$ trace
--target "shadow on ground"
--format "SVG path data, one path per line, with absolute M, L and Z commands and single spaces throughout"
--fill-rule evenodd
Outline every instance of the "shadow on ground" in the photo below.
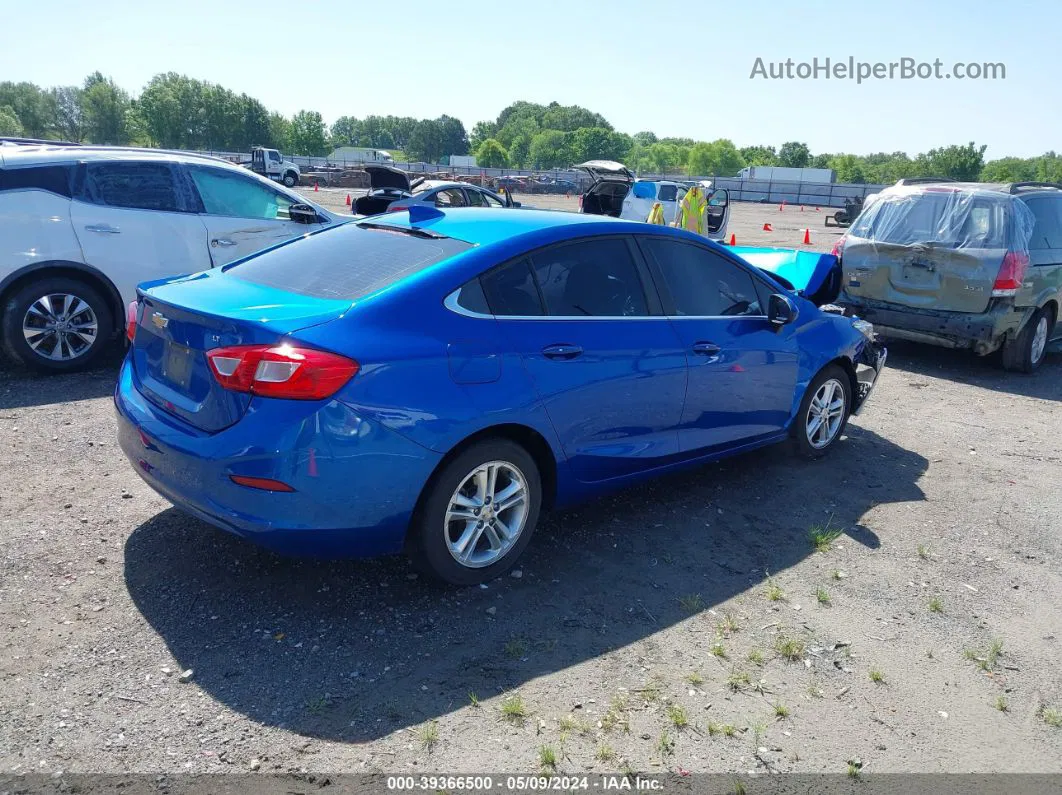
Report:
M 641 640 L 762 583 L 813 553 L 806 531 L 833 515 L 833 526 L 852 528 L 851 537 L 873 551 L 882 541 L 859 521 L 873 504 L 924 499 L 917 482 L 928 466 L 926 459 L 852 425 L 848 437 L 825 461 L 803 462 L 780 446 L 652 482 L 545 520 L 524 560 L 521 579 L 506 577 L 483 589 L 443 590 L 413 576 L 405 560 L 318 562 L 281 559 L 170 509 L 134 530 L 125 547 L 125 579 L 134 603 L 166 643 L 181 666 L 194 669 L 194 682 L 211 697 L 254 720 L 305 735 L 342 741 L 366 741 L 444 714 L 468 704 L 470 690 L 485 698 Z
M 64 375 L 52 375 L 36 373 L 15 365 L 5 359 L 0 359 L 0 410 L 23 408 L 104 397 L 113 393 L 125 348 L 114 345 L 112 350 L 107 351 L 89 371 Z
M 999 352 L 985 357 L 978 357 L 970 351 L 949 349 L 890 339 L 887 343 L 889 351 L 888 366 L 914 374 L 935 377 L 1014 395 L 1062 401 L 1062 353 L 1048 353 L 1045 361 L 1034 374 L 1026 374 L 1002 370 Z

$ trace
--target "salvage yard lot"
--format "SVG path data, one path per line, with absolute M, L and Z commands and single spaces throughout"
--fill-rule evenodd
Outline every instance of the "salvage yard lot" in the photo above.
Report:
M 173 510 L 139 479 L 117 448 L 111 397 L 118 357 L 87 374 L 45 378 L 0 369 L 0 763 L 5 771 L 282 772 L 535 772 L 554 761 L 556 771 L 846 771 L 856 758 L 865 772 L 1062 771 L 1062 489 L 1062 357 L 1052 356 L 1035 377 L 1017 376 L 963 353 L 893 343 L 882 383 L 831 457 L 808 464 L 779 446 L 641 486 L 545 519 L 517 572 L 481 589 L 443 589 L 416 577 L 403 559 L 333 562 L 291 561 L 259 550 Z M 814 248 L 828 251 L 836 236 L 813 210 L 735 204 L 730 225 L 742 245 L 797 245 L 809 225 Z M 321 190 L 312 198 L 342 208 L 346 192 Z M 539 207 L 575 200 L 520 196 Z

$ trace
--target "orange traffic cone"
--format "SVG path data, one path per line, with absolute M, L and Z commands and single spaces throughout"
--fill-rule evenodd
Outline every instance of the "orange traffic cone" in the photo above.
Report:
M 735 234 L 731 233 L 733 234 L 730 236 L 729 245 L 731 246 L 735 246 L 736 244 L 736 238 Z
M 820 210 L 821 209 L 817 206 L 814 208 L 816 212 L 819 212 Z
M 779 212 L 781 212 L 784 210 L 785 202 L 783 201 L 779 206 Z
M 351 206 L 352 202 L 351 195 L 347 194 L 345 202 L 346 206 Z
M 803 242 L 804 245 L 811 245 L 810 233 L 810 229 L 805 228 L 805 232 Z
M 318 183 L 315 179 L 314 188 L 314 192 L 318 192 L 319 190 Z
M 768 232 L 772 232 L 773 230 L 770 223 L 764 223 L 763 227 L 763 231 Z
M 800 211 L 803 212 L 805 211 L 805 209 L 804 205 L 800 205 Z

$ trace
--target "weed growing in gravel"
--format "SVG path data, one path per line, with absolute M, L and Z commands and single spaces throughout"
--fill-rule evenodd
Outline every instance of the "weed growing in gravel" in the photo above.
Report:
M 529 714 L 529 712 L 519 693 L 514 693 L 504 699 L 500 709 L 503 717 L 513 723 L 522 724 Z
M 527 650 L 526 643 L 520 638 L 513 638 L 505 643 L 505 651 L 508 656 L 515 659 L 523 658 Z
M 968 648 L 964 650 L 963 655 L 965 659 L 976 662 L 981 669 L 987 671 L 994 670 L 998 662 L 998 658 L 1002 653 L 1003 645 L 1003 641 L 999 639 L 994 639 L 986 651 Z
M 876 684 L 885 684 L 886 682 L 883 672 L 877 669 L 870 669 L 869 673 L 869 677 L 872 682 Z
M 774 647 L 777 653 L 785 659 L 791 662 L 796 661 L 801 659 L 805 650 L 805 644 L 802 640 L 784 635 L 780 635 L 776 638 Z
M 775 602 L 783 600 L 785 595 L 783 589 L 775 583 L 772 579 L 768 579 L 767 586 L 765 590 L 765 594 L 768 600 L 772 602 Z
M 679 598 L 679 603 L 684 611 L 691 614 L 699 613 L 705 609 L 705 605 L 700 594 L 689 594 Z
M 847 764 L 847 775 L 851 778 L 856 779 L 860 778 L 861 767 L 862 766 L 853 761 L 849 761 Z
M 709 649 L 709 653 L 715 656 L 723 659 L 727 658 L 726 650 L 721 638 L 717 637 Z
M 775 716 L 779 719 L 784 719 L 790 716 L 790 711 L 788 707 L 780 702 L 774 705 L 774 712 Z
M 813 681 L 808 685 L 807 692 L 810 697 L 815 698 L 824 698 L 825 693 L 817 681 Z
M 635 691 L 641 694 L 645 701 L 652 704 L 660 698 L 662 690 L 662 684 L 658 679 L 654 678 L 649 681 L 641 688 Z
M 327 707 L 329 702 L 327 698 L 323 696 L 319 696 L 306 703 L 306 708 L 309 713 L 317 715 L 322 713 Z
M 697 671 L 694 671 L 687 675 L 686 680 L 690 685 L 697 686 L 702 685 L 705 681 L 703 676 Z
M 752 738 L 752 742 L 753 746 L 758 748 L 765 733 L 766 733 L 767 727 L 765 723 L 758 723 L 752 727 L 753 731 Z
M 678 705 L 671 704 L 667 710 L 668 717 L 674 727 L 680 730 L 686 728 L 689 724 L 688 716 L 684 708 Z
M 942 600 L 936 596 L 930 599 L 928 606 L 928 611 L 934 613 L 943 613 L 944 609 Z
M 420 740 L 423 747 L 430 753 L 434 748 L 438 742 L 439 738 L 439 734 L 437 721 L 432 720 L 423 725 L 420 731 Z
M 995 709 L 1001 712 L 1005 712 L 1009 711 L 1009 705 L 1004 696 L 1000 695 L 997 698 L 994 703 Z
M 480 700 L 475 691 L 470 691 L 468 695 L 471 706 L 476 708 L 480 707 Z
M 674 752 L 675 742 L 665 729 L 661 733 L 657 743 L 657 749 L 662 757 L 672 755 Z
M 754 648 L 748 652 L 747 659 L 750 662 L 758 666 L 762 666 L 764 661 L 764 654 L 758 649 Z
M 733 615 L 727 612 L 721 621 L 717 625 L 717 633 L 725 637 L 729 637 L 730 635 L 739 631 L 740 627 Z
M 747 790 L 744 784 L 739 780 L 735 780 L 734 784 L 733 795 L 747 795 Z
M 930 551 L 928 547 L 924 545 L 920 544 L 917 548 L 917 553 L 919 558 L 923 560 L 928 560 L 930 557 Z
M 819 604 L 824 605 L 829 605 L 831 602 L 831 596 L 825 588 L 820 586 L 816 591 L 816 598 Z
M 838 581 L 846 578 L 847 576 L 843 571 L 836 569 L 832 571 L 831 576 L 833 580 Z
M 602 728 L 605 732 L 611 732 L 617 730 L 622 730 L 625 734 L 630 732 L 629 721 L 626 715 L 627 707 L 627 701 L 625 697 L 621 695 L 616 695 L 612 700 L 609 709 L 602 718 L 601 722 Z
M 734 692 L 738 692 L 749 687 L 751 683 L 751 678 L 748 672 L 734 669 L 728 677 L 726 683 L 729 689 Z
M 556 770 L 557 764 L 557 754 L 553 747 L 549 745 L 544 745 L 540 748 L 539 755 L 539 760 L 541 768 L 545 771 L 552 771 Z
M 570 714 L 563 717 L 559 720 L 560 729 L 564 732 L 575 732 L 582 736 L 584 736 L 590 733 L 591 727 L 585 722 L 580 720 L 573 715 Z
M 737 735 L 737 729 L 734 725 L 730 724 L 723 724 L 720 726 L 720 730 L 724 737 L 731 738 Z
M 817 525 L 810 528 L 808 532 L 808 537 L 810 542 L 816 551 L 823 553 L 830 551 L 832 544 L 842 533 L 839 529 L 830 530 L 831 515 L 830 521 L 824 526 Z
M 600 743 L 595 754 L 596 758 L 600 761 L 610 761 L 614 759 L 616 755 L 615 751 L 611 747 L 604 743 Z
M 1062 710 L 1044 707 L 1041 711 L 1041 717 L 1046 724 L 1054 728 L 1062 728 Z

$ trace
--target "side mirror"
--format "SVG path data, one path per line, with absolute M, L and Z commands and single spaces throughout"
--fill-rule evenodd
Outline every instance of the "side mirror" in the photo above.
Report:
M 289 219 L 297 223 L 304 224 L 314 224 L 321 221 L 316 211 L 311 206 L 304 204 L 294 204 L 288 207 Z
M 776 293 L 769 297 L 767 314 L 769 322 L 773 325 L 779 328 L 792 322 L 797 316 L 797 309 L 791 300 L 787 297 L 781 294 Z
M 512 207 L 517 208 L 521 207 L 522 203 L 517 201 L 513 201 L 512 203 Z

